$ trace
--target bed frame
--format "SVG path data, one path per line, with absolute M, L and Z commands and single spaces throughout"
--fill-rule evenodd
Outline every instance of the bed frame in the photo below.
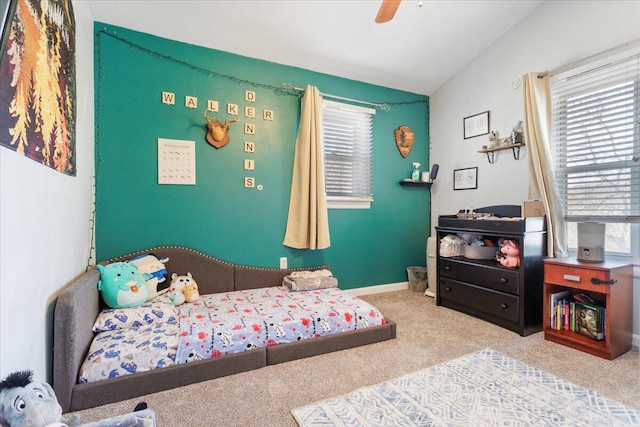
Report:
M 53 388 L 64 412 L 75 411 L 133 398 L 148 394 L 251 370 L 274 364 L 396 338 L 396 323 L 388 319 L 384 325 L 349 331 L 327 336 L 217 357 L 84 384 L 78 384 L 79 371 L 94 337 L 92 327 L 98 314 L 105 306 L 96 287 L 100 277 L 98 269 L 92 268 L 77 279 L 63 291 L 56 302 L 54 315 Z M 280 285 L 283 277 L 296 270 L 330 269 L 329 265 L 289 269 L 262 268 L 238 265 L 226 262 L 189 248 L 177 246 L 160 246 L 143 250 L 105 261 L 101 264 L 127 260 L 137 255 L 149 253 L 159 258 L 169 257 L 169 261 L 165 264 L 169 273 L 185 274 L 189 271 L 196 279 L 200 294 L 207 294 Z

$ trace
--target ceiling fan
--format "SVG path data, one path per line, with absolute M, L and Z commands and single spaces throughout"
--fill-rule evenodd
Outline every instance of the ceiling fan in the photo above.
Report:
M 383 0 L 375 20 L 376 23 L 384 23 L 390 21 L 394 16 L 400 4 L 401 0 Z

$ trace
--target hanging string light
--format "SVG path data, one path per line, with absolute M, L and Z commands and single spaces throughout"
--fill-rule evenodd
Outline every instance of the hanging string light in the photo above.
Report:
M 299 91 L 292 89 L 293 85 L 286 83 L 280 86 L 276 86 L 272 85 L 239 78 L 232 75 L 221 73 L 202 67 L 191 64 L 187 61 L 178 59 L 166 54 L 158 52 L 130 41 L 114 32 L 110 32 L 105 28 L 98 30 L 98 39 L 102 36 L 110 37 L 128 45 L 133 48 L 153 56 L 157 58 L 182 65 L 192 70 L 200 72 L 210 76 L 226 79 L 241 84 L 273 90 L 278 95 L 289 95 L 300 96 Z M 382 105 L 381 109 L 385 111 L 390 111 L 390 105 L 401 105 L 421 103 L 428 103 L 428 99 L 420 99 L 409 101 L 387 101 L 374 103 Z M 99 42 L 98 44 L 98 54 L 99 52 Z

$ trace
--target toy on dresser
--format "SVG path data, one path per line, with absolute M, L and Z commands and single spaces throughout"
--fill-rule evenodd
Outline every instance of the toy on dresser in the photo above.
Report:
M 519 249 L 517 243 L 511 240 L 506 239 L 502 239 L 499 243 L 500 249 L 496 254 L 496 258 L 500 263 L 503 266 L 512 268 L 519 267 L 520 263 Z

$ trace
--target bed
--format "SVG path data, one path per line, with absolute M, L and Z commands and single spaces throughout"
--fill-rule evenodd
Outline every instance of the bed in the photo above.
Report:
M 193 348 L 185 348 L 184 342 L 176 346 L 176 357 L 181 363 L 158 363 L 157 369 L 132 371 L 125 375 L 121 373 L 106 379 L 81 377 L 81 369 L 85 366 L 97 332 L 93 330 L 96 320 L 105 307 L 97 289 L 100 273 L 95 269 L 90 269 L 63 291 L 57 300 L 54 313 L 53 387 L 64 412 L 80 410 L 194 383 L 328 352 L 350 348 L 395 338 L 396 326 L 392 320 L 382 317 L 384 321 L 333 334 L 325 334 L 329 317 L 340 319 L 346 316 L 368 321 L 365 316 L 354 311 L 328 316 L 324 319 L 316 318 L 317 322 L 305 323 L 313 337 L 303 336 L 286 342 L 279 339 L 290 332 L 300 333 L 301 324 L 274 325 L 267 322 L 253 322 L 254 329 L 264 335 L 247 337 L 250 342 L 232 350 L 230 344 L 221 350 L 216 348 L 214 357 L 207 358 L 197 354 Z M 179 306 L 184 312 L 178 316 L 194 315 L 188 324 L 195 337 L 204 334 L 207 330 L 199 330 L 196 319 L 203 314 L 193 307 L 220 307 L 223 299 L 238 299 L 233 305 L 239 311 L 250 311 L 249 306 L 254 309 L 267 294 L 275 298 L 291 297 L 295 300 L 283 303 L 284 307 L 309 304 L 298 300 L 307 292 L 288 292 L 282 285 L 283 278 L 299 270 L 330 270 L 329 264 L 295 269 L 279 269 L 244 266 L 226 262 L 189 248 L 177 246 L 160 246 L 139 251 L 108 260 L 100 264 L 127 260 L 142 254 L 153 254 L 159 258 L 167 258 L 166 267 L 169 273 L 185 274 L 189 271 L 197 281 L 201 297 L 198 305 Z M 347 305 L 351 303 L 338 288 L 316 292 L 312 297 L 333 302 L 342 297 Z M 294 315 L 286 320 L 304 322 L 304 316 Z M 257 314 L 267 319 L 273 314 L 264 310 Z M 264 341 L 265 345 L 255 345 L 258 340 Z M 199 345 L 204 348 L 213 342 Z M 159 327 L 153 323 L 150 329 Z

